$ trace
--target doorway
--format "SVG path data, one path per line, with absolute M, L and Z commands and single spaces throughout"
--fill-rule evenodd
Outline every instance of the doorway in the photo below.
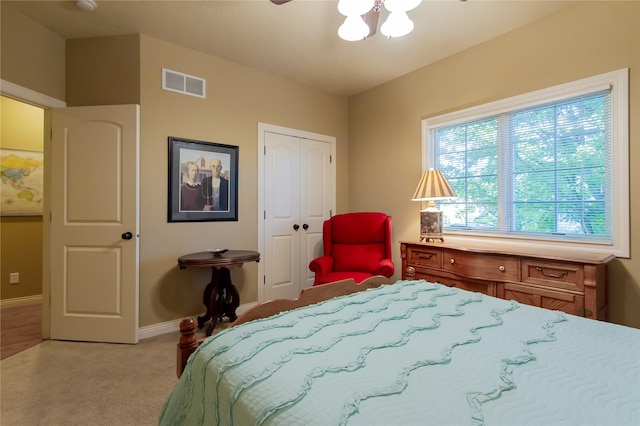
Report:
M 2 283 L 3 355 L 15 353 L 34 345 L 42 339 L 43 247 L 44 169 L 45 109 L 4 95 L 0 97 L 2 129 L 0 154 L 2 158 L 2 217 L 0 223 L 1 244 Z
M 93 333 L 90 338 L 82 338 L 78 340 L 105 341 L 127 343 L 136 343 L 138 328 L 138 263 L 137 259 L 138 247 L 138 177 L 139 110 L 138 105 L 74 108 L 66 108 L 66 103 L 2 80 L 2 95 L 24 105 L 32 106 L 40 109 L 44 117 L 37 131 L 43 137 L 40 149 L 43 156 L 44 172 L 42 193 L 49 196 L 43 197 L 42 210 L 46 215 L 40 214 L 41 232 L 39 236 L 39 247 L 36 251 L 42 255 L 38 263 L 31 257 L 28 270 L 33 268 L 34 262 L 41 266 L 41 271 L 33 281 L 40 281 L 40 297 L 42 309 L 42 338 L 47 339 L 52 336 L 52 312 L 51 305 L 52 295 L 60 295 L 62 283 L 59 279 L 55 281 L 57 292 L 52 293 L 52 264 L 60 267 L 62 261 L 52 262 L 52 226 L 51 217 L 48 212 L 52 211 L 52 200 L 55 195 L 52 191 L 52 176 L 60 176 L 52 174 L 52 169 L 63 170 L 52 163 L 53 155 L 50 129 L 55 130 L 52 125 L 53 109 L 57 107 L 56 116 L 60 122 L 62 110 L 67 114 L 89 114 L 92 126 L 79 125 L 73 129 L 74 139 L 64 143 L 65 148 L 77 147 L 86 151 L 87 145 L 81 142 L 87 140 L 95 141 L 103 151 L 115 152 L 117 157 L 124 154 L 124 161 L 116 161 L 118 165 L 126 162 L 127 167 L 114 167 L 118 170 L 126 170 L 136 176 L 134 188 L 128 186 L 127 196 L 118 197 L 129 201 L 117 204 L 121 207 L 128 206 L 126 211 L 117 211 L 117 224 L 130 227 L 130 233 L 122 233 L 113 223 L 109 228 L 110 232 L 116 230 L 125 242 L 109 240 L 110 244 L 104 245 L 88 254 L 73 250 L 64 263 L 64 267 L 74 267 L 69 258 L 95 261 L 81 264 L 95 264 L 97 260 L 111 259 L 111 264 L 126 267 L 126 273 L 120 274 L 112 270 L 106 271 L 119 278 L 111 280 L 113 287 L 100 286 L 101 295 L 106 297 L 85 297 L 88 290 L 85 281 L 78 279 L 72 283 L 66 282 L 63 293 L 67 298 L 65 309 L 74 309 L 79 312 L 92 313 L 91 308 L 102 313 L 93 317 L 108 317 L 108 319 L 120 320 L 117 327 L 111 322 L 109 327 L 101 327 L 102 335 Z M 76 185 L 61 191 L 58 185 L 56 194 L 63 193 L 76 200 L 84 199 L 80 186 Z M 74 205 L 65 202 L 66 218 L 78 221 L 85 220 L 86 210 L 76 209 L 72 212 L 67 207 Z M 100 175 L 101 179 L 113 183 L 122 181 L 123 176 L 116 176 L 105 172 Z M 80 162 L 91 157 L 75 151 L 70 156 Z M 78 278 L 81 273 L 77 268 L 66 272 L 65 276 Z M 125 121 L 115 120 L 112 115 L 127 112 Z M 121 304 L 118 300 L 119 294 L 128 295 L 126 304 Z M 130 261 L 116 262 L 113 258 L 122 259 L 125 250 Z M 75 330 L 81 328 L 83 324 L 69 324 L 67 328 Z M 133 243 L 125 244 L 133 238 L 125 238 L 125 234 L 134 236 Z M 65 128 L 63 133 L 67 135 L 71 134 L 71 130 Z M 110 311 L 104 309 L 105 303 L 110 303 Z M 103 234 L 96 232 L 91 234 L 98 238 Z M 74 294 L 67 291 L 72 287 L 77 290 Z M 65 318 L 78 317 L 78 315 L 64 315 Z M 80 179 L 73 179 L 75 183 L 87 181 Z M 62 215 L 52 217 L 60 222 Z M 135 179 L 125 179 L 131 183 Z M 132 156 L 131 149 L 137 154 Z M 105 163 L 114 165 L 113 161 Z M 122 337 L 126 329 L 126 337 Z M 54 151 L 60 153 L 61 149 Z M 30 258 L 28 254 L 24 258 Z
M 4 80 L 2 80 L 0 85 L 1 91 L 0 95 L 21 103 L 42 109 L 44 116 L 44 124 L 41 128 L 37 129 L 43 135 L 45 146 L 50 137 L 47 131 L 50 127 L 50 108 L 56 108 L 67 107 L 65 102 Z M 49 272 L 48 268 L 49 260 L 49 250 L 40 249 L 42 256 L 40 263 L 41 271 L 40 279 L 41 281 L 41 295 L 37 297 L 38 301 L 37 303 L 41 303 L 42 315 L 42 339 L 49 339 L 49 323 L 50 311 L 48 302 L 49 298 Z M 40 215 L 41 226 L 40 247 L 49 247 L 49 230 L 48 221 L 43 221 Z M 44 151 L 44 192 L 47 193 L 49 170 L 48 166 L 49 162 L 46 148 Z M 43 211 L 49 211 L 48 201 L 45 196 Z

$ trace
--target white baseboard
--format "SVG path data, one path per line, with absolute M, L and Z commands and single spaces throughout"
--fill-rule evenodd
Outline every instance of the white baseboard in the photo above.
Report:
M 179 331 L 179 325 L 182 319 L 182 318 L 139 328 L 138 335 L 139 339 L 144 339 L 168 333 Z M 0 300 L 0 309 L 4 309 L 27 306 L 42 303 L 42 295 L 34 295 L 36 296 L 31 296 Z M 257 304 L 255 302 L 241 305 L 236 309 L 236 314 L 240 315 Z
M 174 320 L 155 324 L 148 326 L 140 327 L 138 330 L 138 337 L 140 340 L 153 337 L 160 335 L 179 331 L 179 325 L 182 319 L 182 318 Z M 241 305 L 237 308 L 236 313 L 238 316 L 242 314 L 252 307 L 256 305 L 255 301 L 254 303 L 250 303 Z
M 20 307 L 38 304 L 42 304 L 42 294 L 38 295 L 30 296 L 8 299 L 2 300 L 0 302 L 0 309 Z

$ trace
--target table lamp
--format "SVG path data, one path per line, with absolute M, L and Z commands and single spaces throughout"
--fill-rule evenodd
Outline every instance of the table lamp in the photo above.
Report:
M 433 169 L 431 169 L 424 173 L 418 185 L 412 198 L 412 201 L 427 201 L 427 207 L 420 211 L 420 242 L 429 242 L 439 240 L 444 242 L 443 233 L 443 213 L 436 207 L 435 200 L 440 199 L 444 199 L 457 197 L 457 195 L 441 172 Z

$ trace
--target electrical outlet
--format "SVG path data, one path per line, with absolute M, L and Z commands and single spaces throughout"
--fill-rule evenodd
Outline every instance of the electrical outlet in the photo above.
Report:
M 15 272 L 17 273 L 10 273 L 9 276 L 9 283 L 12 284 L 18 284 L 19 282 L 19 273 Z

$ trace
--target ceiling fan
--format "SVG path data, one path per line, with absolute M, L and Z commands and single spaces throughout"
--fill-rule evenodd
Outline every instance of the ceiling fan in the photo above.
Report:
M 413 30 L 414 26 L 413 22 L 409 19 L 406 12 L 411 10 L 418 6 L 422 0 L 338 0 L 338 10 L 342 15 L 346 16 L 345 22 L 340 26 L 338 33 L 341 38 L 348 41 L 356 41 L 365 39 L 374 35 L 377 30 L 381 7 L 384 4 L 386 10 L 389 11 L 389 15 L 381 27 L 382 34 L 388 38 L 395 37 L 401 37 L 409 33 Z M 270 0 L 273 4 L 280 5 L 290 2 L 292 0 Z M 459 0 L 464 2 L 467 0 Z
M 369 31 L 365 38 L 373 36 L 377 30 L 379 14 L 381 7 L 384 0 L 375 0 L 373 7 L 366 14 L 362 15 L 362 19 L 367 26 L 369 27 Z M 280 5 L 285 4 L 293 0 L 270 0 L 273 4 Z

